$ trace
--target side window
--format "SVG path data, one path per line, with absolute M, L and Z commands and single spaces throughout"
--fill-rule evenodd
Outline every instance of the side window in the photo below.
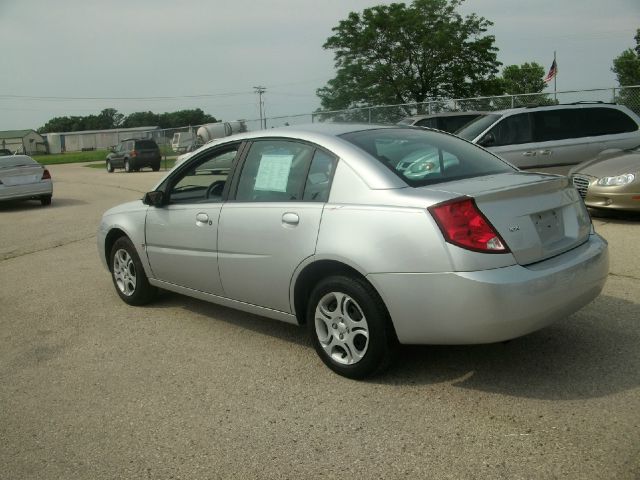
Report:
M 432 128 L 437 128 L 437 119 L 435 118 L 430 118 L 426 119 L 422 119 L 415 123 L 416 126 Z
M 583 119 L 582 110 L 578 109 L 553 109 L 555 110 L 538 111 L 533 113 L 535 129 L 534 139 L 540 142 L 573 138 L 584 136 L 580 127 Z
M 169 204 L 197 203 L 209 203 L 221 201 L 224 188 L 239 146 L 238 144 L 221 150 L 217 150 L 193 163 L 174 180 L 169 191 Z
M 638 130 L 638 126 L 628 115 L 621 111 L 613 108 L 591 108 L 583 109 L 584 115 L 584 132 L 582 136 L 596 136 L 632 132 Z
M 320 150 L 316 150 L 309 171 L 307 178 L 303 196 L 303 200 L 308 201 L 326 202 L 328 200 L 332 176 L 335 168 L 336 162 L 334 157 Z
M 260 140 L 253 143 L 250 148 L 239 179 L 236 200 L 247 202 L 276 202 L 301 200 L 314 150 L 312 146 L 294 141 L 276 140 Z
M 529 113 L 521 113 L 509 116 L 503 119 L 494 127 L 490 131 L 495 136 L 495 142 L 492 146 L 512 145 L 517 144 L 527 143 L 532 141 L 531 127 Z
M 458 116 L 445 117 L 441 118 L 442 125 L 440 128 L 445 131 L 450 132 L 454 132 L 458 130 L 477 117 L 476 115 L 462 115 Z

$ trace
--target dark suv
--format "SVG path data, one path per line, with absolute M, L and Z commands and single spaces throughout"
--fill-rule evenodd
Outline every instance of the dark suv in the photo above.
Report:
M 160 170 L 161 158 L 160 149 L 154 140 L 150 139 L 125 139 L 120 142 L 106 158 L 106 168 L 109 173 L 113 172 L 115 168 L 122 168 L 127 172 L 138 171 L 144 167 L 149 167 L 156 171 Z

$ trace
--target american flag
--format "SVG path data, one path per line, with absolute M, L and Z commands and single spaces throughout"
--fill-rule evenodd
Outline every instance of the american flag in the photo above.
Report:
M 558 71 L 556 60 L 554 59 L 549 71 L 545 78 L 542 80 L 547 83 L 549 82 L 557 75 Z

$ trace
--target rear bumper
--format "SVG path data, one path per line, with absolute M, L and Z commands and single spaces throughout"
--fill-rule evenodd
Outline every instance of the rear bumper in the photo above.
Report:
M 594 233 L 585 244 L 554 258 L 526 267 L 517 265 L 503 268 L 482 271 L 427 274 L 410 274 L 396 273 L 372 274 L 367 277 L 382 296 L 391 316 L 399 341 L 404 344 L 467 344 L 490 343 L 516 338 L 544 327 L 575 312 L 599 295 L 607 278 L 609 266 L 607 241 Z
M 38 198 L 46 196 L 51 196 L 53 191 L 53 187 L 51 182 L 43 181 L 43 182 L 28 184 L 8 186 L 4 185 L 0 187 L 0 201 L 5 201 L 27 199 Z

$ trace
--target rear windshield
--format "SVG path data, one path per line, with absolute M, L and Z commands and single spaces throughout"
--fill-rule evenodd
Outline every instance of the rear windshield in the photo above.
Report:
M 136 140 L 136 148 L 139 149 L 157 149 L 158 147 L 155 141 L 151 140 Z
M 354 144 L 374 157 L 411 186 L 417 187 L 454 180 L 508 172 L 513 172 L 515 168 L 493 155 L 474 145 L 459 139 L 454 136 L 432 131 L 410 128 L 389 128 L 354 132 L 342 135 L 344 139 Z
M 29 156 L 21 155 L 15 155 L 10 156 L 0 156 L 0 168 L 8 168 L 20 166 L 28 166 L 37 164 L 38 163 Z
M 462 138 L 467 140 L 472 141 L 481 133 L 495 123 L 501 116 L 496 114 L 488 114 L 475 119 L 470 122 L 462 128 L 456 132 L 456 135 Z

